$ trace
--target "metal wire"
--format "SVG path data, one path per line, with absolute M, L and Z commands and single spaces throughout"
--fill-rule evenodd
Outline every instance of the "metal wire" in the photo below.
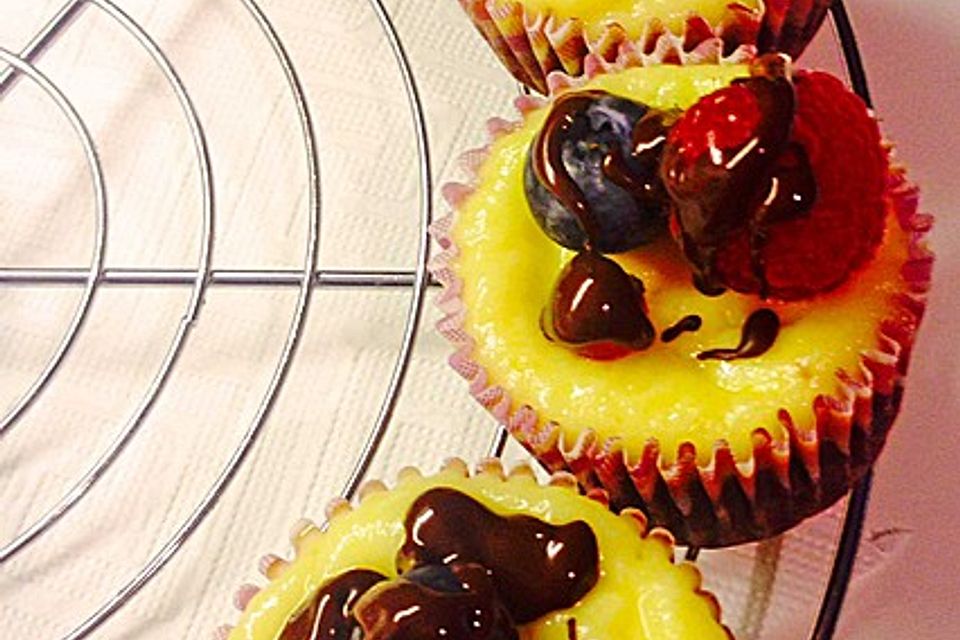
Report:
M 831 640 L 837 627 L 859 547 L 871 489 L 873 473 L 872 468 L 867 474 L 855 487 L 848 501 L 844 524 L 833 567 L 812 634 L 810 640 Z
M 40 517 L 0 550 L 0 563 L 7 561 L 60 520 L 83 499 L 117 459 L 139 430 L 169 379 L 175 364 L 181 355 L 198 315 L 204 299 L 211 267 L 214 220 L 214 198 L 212 172 L 207 142 L 195 108 L 180 78 L 162 51 L 146 32 L 121 9 L 108 0 L 87 0 L 111 16 L 141 44 L 161 70 L 175 93 L 188 123 L 195 146 L 203 196 L 202 237 L 198 268 L 194 280 L 192 294 L 178 329 L 157 373 L 133 415 L 94 463 L 68 492 Z M 68 22 L 75 13 L 61 12 Z
M 376 15 L 395 58 L 408 96 L 408 103 L 415 130 L 419 164 L 420 214 L 420 231 L 415 278 L 401 346 L 386 394 L 373 428 L 368 435 L 357 462 L 341 493 L 345 499 L 351 499 L 359 488 L 371 465 L 384 439 L 406 377 L 422 314 L 426 288 L 429 282 L 427 267 L 430 246 L 428 232 L 432 216 L 432 181 L 430 155 L 425 118 L 417 84 L 408 58 L 395 27 L 381 0 L 369 0 L 370 5 Z
M 65 636 L 64 640 L 79 640 L 88 636 L 138 593 L 172 558 L 212 510 L 236 475 L 258 437 L 275 403 L 301 340 L 313 290 L 313 274 L 317 271 L 319 246 L 321 209 L 320 192 L 320 173 L 315 134 L 311 115 L 299 77 L 287 51 L 272 25 L 254 0 L 241 0 L 267 38 L 282 67 L 297 107 L 304 140 L 310 185 L 308 237 L 299 298 L 282 354 L 264 397 L 250 426 L 209 490 L 187 519 L 142 569 L 87 619 Z M 139 31 L 139 26 L 108 0 L 94 0 L 123 22 Z
M 317 270 L 314 275 L 314 282 L 317 286 L 333 288 L 404 288 L 413 286 L 416 282 L 416 272 L 407 270 Z M 109 268 L 102 271 L 98 280 L 98 286 L 171 286 L 192 285 L 197 277 L 196 269 L 159 269 Z M 302 270 L 286 269 L 239 269 L 235 270 L 211 270 L 208 275 L 208 284 L 213 285 L 244 287 L 285 287 L 300 286 L 302 279 Z M 69 286 L 81 284 L 86 281 L 89 272 L 85 269 L 65 268 L 0 268 L 0 285 L 28 287 L 43 286 Z M 430 286 L 438 286 L 437 282 L 430 280 Z
M 869 107 L 873 106 L 871 94 L 869 89 L 866 71 L 864 67 L 862 57 L 852 24 L 845 6 L 843 0 L 834 0 L 830 10 L 832 20 L 837 31 L 850 80 L 851 87 Z
M 871 468 L 861 481 L 855 485 L 848 500 L 840 541 L 834 558 L 833 567 L 812 634 L 811 640 L 831 640 L 837 627 L 859 547 L 871 489 L 873 473 Z M 867 105 L 873 107 L 865 70 L 859 48 L 849 16 L 842 0 L 835 0 L 831 8 L 831 17 L 837 30 L 853 89 Z
M 16 77 L 18 71 L 32 80 L 49 96 L 53 99 L 79 136 L 92 178 L 96 213 L 94 246 L 90 266 L 86 269 L 77 271 L 78 284 L 83 283 L 84 289 L 80 301 L 66 332 L 55 351 L 36 380 L 0 420 L 0 439 L 11 428 L 41 394 L 63 362 L 88 316 L 104 266 L 104 262 L 108 217 L 108 207 L 105 182 L 101 163 L 95 143 L 73 104 L 51 81 L 28 62 L 6 50 L 0 49 L 0 60 L 10 65 L 7 69 L 10 73 L 9 77 Z M 0 549 L 0 562 L 5 557 Z
M 62 31 L 79 16 L 80 12 L 86 5 L 87 0 L 69 0 L 37 34 L 26 46 L 20 54 L 21 59 L 31 63 L 45 51 Z M 0 98 L 15 84 L 20 75 L 15 66 L 5 68 L 0 74 Z
M 502 455 L 508 440 L 509 434 L 507 427 L 503 425 L 499 425 L 489 446 L 487 453 L 488 457 L 499 457 Z

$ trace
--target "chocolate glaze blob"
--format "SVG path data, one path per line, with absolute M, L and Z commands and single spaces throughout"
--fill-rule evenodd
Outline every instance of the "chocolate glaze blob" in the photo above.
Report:
M 308 607 L 288 624 L 280 635 L 280 640 L 356 640 L 360 627 L 354 614 L 356 602 L 375 585 L 387 580 L 386 576 L 373 571 L 357 569 L 341 574 L 324 585 L 315 596 Z
M 577 255 L 565 266 L 558 279 L 550 300 L 541 317 L 541 327 L 547 338 L 572 346 L 582 355 L 596 359 L 609 359 L 648 348 L 656 338 L 656 332 L 646 313 L 643 284 L 640 280 L 629 275 L 613 260 L 592 252 L 584 252 Z
M 527 515 L 499 516 L 468 496 L 452 489 L 439 488 L 428 491 L 418 498 L 409 511 L 405 523 L 407 538 L 397 557 L 400 568 L 429 564 L 475 563 L 487 568 L 499 596 L 516 624 L 526 624 L 551 612 L 572 607 L 594 587 L 599 578 L 599 551 L 596 535 L 583 520 L 557 526 Z
M 771 54 L 757 59 L 752 69 L 752 77 L 735 81 L 729 88 L 704 99 L 711 104 L 710 114 L 729 114 L 722 121 L 712 122 L 695 105 L 671 134 L 663 154 L 662 177 L 673 202 L 684 252 L 695 269 L 695 285 L 706 295 L 716 295 L 724 290 L 716 272 L 716 250 L 744 233 L 748 239 L 753 272 L 760 285 L 761 297 L 766 297 L 767 285 L 762 253 L 769 226 L 778 222 L 802 217 L 811 211 L 817 198 L 817 183 L 803 148 L 790 141 L 796 109 L 796 96 L 791 78 L 789 58 L 780 54 Z
M 332 579 L 321 588 L 307 609 L 287 625 L 279 640 L 432 640 L 443 637 L 453 640 L 520 640 L 517 627 L 555 611 L 571 608 L 595 586 L 600 576 L 598 540 L 589 525 L 582 521 L 556 526 L 527 515 L 499 516 L 466 494 L 449 488 L 434 488 L 421 495 L 410 508 L 404 522 L 406 536 L 397 558 L 399 577 L 393 580 L 371 570 L 351 570 Z M 576 622 L 569 624 L 575 635 Z
M 363 630 L 362 640 L 433 640 L 445 638 L 452 640 L 519 640 L 518 632 L 508 612 L 498 596 L 488 569 L 477 564 L 465 563 L 455 563 L 448 565 L 421 566 L 408 572 L 397 580 L 382 584 L 367 592 L 356 605 L 356 616 Z

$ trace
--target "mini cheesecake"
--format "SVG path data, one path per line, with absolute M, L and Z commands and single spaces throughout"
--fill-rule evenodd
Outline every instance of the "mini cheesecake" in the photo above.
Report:
M 270 555 L 261 565 L 270 581 L 264 588 L 242 588 L 237 601 L 244 611 L 237 625 L 220 631 L 231 640 L 297 640 L 362 637 L 367 639 L 455 637 L 459 640 L 608 640 L 615 637 L 630 640 L 728 639 L 732 636 L 718 620 L 719 608 L 714 598 L 700 589 L 700 574 L 691 564 L 674 565 L 671 537 L 661 530 L 647 536 L 645 518 L 634 510 L 615 516 L 597 493 L 593 499 L 579 495 L 573 478 L 557 474 L 547 487 L 536 482 L 530 469 L 523 466 L 506 478 L 498 460 L 483 464 L 479 473 L 471 476 L 462 462 L 452 461 L 437 475 L 426 477 L 409 469 L 392 490 L 377 482 L 367 485 L 357 508 L 341 501 L 331 505 L 327 531 L 305 523 L 292 535 L 295 555 L 289 562 Z
M 447 313 L 439 328 L 457 347 L 452 366 L 471 382 L 471 393 L 550 469 L 572 471 L 585 487 L 608 490 L 614 508 L 636 507 L 687 544 L 723 546 L 775 535 L 838 500 L 876 459 L 899 407 L 911 344 L 922 314 L 932 259 L 921 242 L 931 218 L 917 214 L 917 193 L 898 169 L 887 166 L 887 149 L 883 148 L 875 216 L 880 216 L 868 252 L 840 282 L 817 294 L 777 299 L 745 285 L 718 295 L 694 284 L 696 269 L 678 236 L 676 206 L 666 228 L 634 250 L 598 256 L 596 249 L 577 252 L 549 238 L 530 206 L 530 154 L 537 154 L 537 139 L 558 120 L 557 105 L 572 95 L 599 93 L 639 103 L 675 119 L 707 95 L 750 78 L 750 66 L 635 67 L 602 74 L 599 60 L 589 81 L 566 82 L 549 101 L 522 99 L 523 121 L 512 126 L 495 120 L 490 147 L 468 155 L 472 183 L 446 187 L 454 214 L 435 226 L 435 236 L 445 251 L 433 262 L 434 274 L 447 288 L 439 303 Z M 621 270 L 640 294 L 632 308 L 617 311 L 602 296 L 596 304 L 625 323 L 642 314 L 651 328 L 635 323 L 631 340 L 639 336 L 642 347 L 631 353 L 590 352 L 597 344 L 575 349 L 555 335 L 564 325 L 550 321 L 558 300 L 588 305 L 593 278 L 602 270 Z M 843 242 L 828 229 L 810 242 L 842 252 Z M 836 187 L 819 175 L 821 196 Z M 557 287 L 569 277 L 574 286 Z M 702 193 L 712 199 L 709 183 Z

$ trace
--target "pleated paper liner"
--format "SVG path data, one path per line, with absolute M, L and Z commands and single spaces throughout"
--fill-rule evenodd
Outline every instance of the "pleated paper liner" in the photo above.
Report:
M 608 62 L 631 61 L 646 64 L 741 63 L 753 57 L 757 52 L 782 51 L 797 59 L 820 28 L 830 6 L 830 0 L 768 0 L 760 10 L 754 10 L 735 2 L 730 2 L 723 17 L 715 25 L 700 15 L 690 14 L 679 33 L 672 32 L 659 20 L 653 19 L 644 26 L 639 36 L 631 36 L 621 24 L 587 25 L 578 18 L 562 19 L 553 14 L 527 8 L 521 0 L 460 0 L 460 4 L 502 63 L 519 82 L 541 93 L 547 93 L 547 77 L 555 70 L 573 77 L 583 75 L 585 59 L 592 54 Z
M 665 63 L 740 63 L 753 57 L 760 26 L 760 14 L 735 3 L 730 3 L 728 13 L 719 24 L 713 25 L 701 17 L 692 14 L 687 20 L 682 33 L 672 33 L 656 19 L 647 24 L 638 38 L 631 38 L 621 25 L 614 23 L 603 25 L 595 37 L 588 36 L 586 25 L 579 19 L 561 19 L 551 14 L 527 9 L 523 3 L 512 0 L 459 0 L 462 6 L 480 33 L 489 44 L 504 65 L 519 82 L 541 93 L 547 92 L 547 77 L 555 70 L 574 77 L 584 74 L 586 57 L 593 55 L 607 61 L 636 61 L 644 64 Z
M 437 328 L 456 348 L 449 362 L 470 383 L 469 392 L 498 419 L 548 470 L 572 472 L 586 489 L 601 488 L 608 492 L 613 508 L 640 508 L 654 525 L 668 528 L 680 542 L 705 547 L 726 546 L 774 536 L 834 503 L 867 471 L 880 453 L 900 405 L 910 351 L 924 308 L 934 260 L 923 241 L 932 224 L 931 216 L 918 213 L 919 194 L 900 168 L 890 168 L 885 196 L 897 222 L 910 238 L 909 257 L 902 267 L 903 289 L 892 302 L 890 315 L 877 329 L 876 348 L 862 353 L 858 371 L 837 371 L 838 393 L 818 395 L 811 403 L 816 425 L 808 431 L 801 431 L 785 410 L 775 417 L 790 437 L 778 442 L 764 428 L 753 431 L 753 454 L 748 461 L 737 461 L 726 442 L 715 442 L 709 464 L 698 464 L 696 447 L 689 442 L 680 446 L 673 456 L 664 456 L 657 442 L 651 440 L 642 451 L 624 451 L 617 438 L 603 440 L 586 427 L 574 442 L 567 441 L 559 424 L 548 415 L 541 415 L 493 378 L 473 357 L 475 342 L 463 325 L 466 311 L 460 297 L 462 285 L 453 263 L 459 251 L 450 233 L 457 222 L 457 207 L 474 192 L 477 171 L 487 156 L 489 147 L 465 153 L 462 164 L 473 184 L 449 184 L 442 190 L 453 212 L 433 226 L 433 235 L 443 251 L 432 261 L 432 272 L 445 288 L 437 301 L 444 315 Z M 623 69 L 623 64 L 611 64 L 596 56 L 587 56 L 584 79 L 552 74 L 548 84 L 554 94 L 582 85 L 590 77 Z M 487 127 L 494 140 L 514 129 L 515 123 L 493 118 Z M 547 100 L 522 96 L 516 103 L 522 114 L 544 107 Z
M 332 534 L 309 520 L 302 520 L 295 525 L 290 534 L 293 556 L 288 559 L 270 553 L 261 559 L 258 566 L 267 583 L 263 586 L 247 584 L 239 588 L 234 597 L 234 606 L 247 616 L 256 615 L 256 596 L 262 593 L 268 598 L 259 600 L 275 604 L 281 589 L 280 581 L 291 569 L 323 563 L 311 551 L 324 537 Z M 489 459 L 480 463 L 473 473 L 461 459 L 452 459 L 445 463 L 437 476 L 426 477 L 416 468 L 407 468 L 398 474 L 397 490 L 413 483 L 423 484 L 426 489 L 436 486 L 448 486 L 450 477 L 464 479 L 469 482 L 480 477 L 502 483 L 505 489 L 512 483 L 537 483 L 531 468 L 526 465 L 520 465 L 507 472 L 499 459 Z M 629 522 L 639 539 L 646 539 L 669 558 L 673 558 L 674 539 L 670 533 L 660 528 L 649 529 L 645 516 L 638 510 L 626 509 L 618 517 Z M 326 511 L 328 523 L 336 522 L 364 509 L 364 505 L 371 496 L 391 491 L 383 482 L 374 480 L 367 483 L 360 490 L 357 505 L 338 498 L 331 502 Z M 701 588 L 702 580 L 698 569 L 690 563 L 681 563 L 676 568 L 686 574 L 685 582 L 691 586 L 695 598 L 703 603 L 710 620 L 720 622 L 720 606 L 715 596 Z M 568 473 L 559 472 L 552 475 L 541 487 L 553 487 L 579 495 L 580 491 L 576 479 Z M 218 640 L 249 636 L 230 625 L 225 625 L 216 630 L 214 637 Z M 589 492 L 583 499 L 596 502 L 607 508 L 610 502 L 605 491 L 598 489 Z M 287 621 L 294 621 L 302 612 L 291 611 Z M 725 626 L 721 630 L 732 640 L 733 636 Z M 406 513 L 397 513 L 397 518 L 401 523 Z M 279 636 L 283 629 L 278 629 L 274 636 Z M 587 604 L 583 603 L 576 606 L 581 609 Z

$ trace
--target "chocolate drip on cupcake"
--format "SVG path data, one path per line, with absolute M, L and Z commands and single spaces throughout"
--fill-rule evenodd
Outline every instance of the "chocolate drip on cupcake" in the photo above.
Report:
M 695 268 L 694 285 L 706 296 L 720 295 L 726 288 L 717 263 L 719 249 L 745 240 L 751 270 L 762 298 L 768 297 L 771 288 L 763 253 L 771 226 L 804 217 L 812 211 L 818 197 L 818 185 L 804 148 L 791 139 L 797 108 L 796 92 L 790 74 L 790 60 L 782 55 L 768 55 L 757 60 L 751 78 L 735 81 L 716 102 L 699 104 L 694 109 L 699 111 L 682 122 L 672 134 L 663 156 L 662 174 L 673 202 L 685 255 Z
M 441 488 L 429 491 L 419 498 L 409 510 L 405 524 L 407 537 L 399 555 L 399 566 L 464 562 L 480 564 L 488 569 L 499 594 L 517 624 L 526 624 L 550 612 L 571 607 L 592 589 L 599 578 L 599 553 L 595 534 L 585 522 L 579 521 L 560 526 L 552 525 L 530 516 L 521 515 L 505 517 L 495 514 L 475 500 L 455 490 Z
M 661 341 L 665 343 L 673 342 L 685 333 L 691 333 L 699 331 L 702 326 L 702 318 L 697 315 L 688 315 L 683 318 L 667 329 L 661 335 Z
M 463 640 L 519 640 L 518 632 L 509 612 L 498 595 L 489 570 L 481 565 L 470 563 L 453 563 L 448 565 L 423 565 L 406 573 L 398 579 L 369 592 L 358 604 L 356 614 L 364 631 L 363 640 L 433 640 L 439 638 Z
M 315 596 L 308 607 L 286 626 L 278 639 L 283 640 L 354 640 L 360 628 L 354 614 L 354 608 L 358 600 L 375 585 L 387 580 L 386 576 L 376 572 L 367 570 L 353 570 L 342 574 L 325 584 Z
M 560 276 L 542 318 L 542 328 L 549 339 L 569 345 L 581 355 L 596 359 L 611 359 L 649 348 L 657 335 L 647 316 L 642 282 L 626 273 L 618 264 L 601 254 L 621 252 L 647 243 L 665 231 L 668 197 L 659 175 L 660 156 L 675 114 L 663 112 L 599 91 L 564 94 L 558 98 L 531 147 L 525 184 L 531 209 L 546 234 L 559 243 L 579 252 Z
M 760 309 L 750 314 L 743 327 L 740 342 L 737 347 L 728 349 L 715 349 L 703 352 L 696 357 L 700 360 L 716 360 L 731 361 L 741 359 L 758 357 L 766 353 L 775 343 L 780 331 L 780 318 L 775 312 L 769 309 Z
M 434 640 L 441 637 L 462 640 L 520 640 L 517 628 L 555 611 L 571 608 L 595 586 L 600 576 L 598 542 L 592 529 L 583 521 L 557 526 L 527 515 L 499 516 L 469 496 L 449 488 L 434 488 L 421 495 L 409 509 L 404 522 L 406 538 L 398 554 L 399 577 L 393 580 L 372 571 L 356 570 L 343 573 L 322 587 L 308 609 L 287 626 L 280 640 L 357 640 Z M 575 620 L 569 622 L 575 639 Z

